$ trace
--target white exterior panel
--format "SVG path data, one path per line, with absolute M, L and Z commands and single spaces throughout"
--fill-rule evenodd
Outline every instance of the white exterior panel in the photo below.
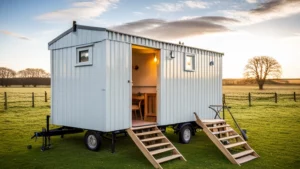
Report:
M 131 81 L 130 83 L 131 75 L 131 45 L 128 43 L 107 40 L 106 43 L 106 88 L 106 108 L 107 106 L 106 113 L 106 131 L 112 131 L 116 130 L 125 129 L 131 127 Z
M 67 126 L 97 130 L 105 130 L 105 100 L 105 80 L 105 61 L 106 57 L 105 50 L 105 41 L 94 44 L 92 48 L 93 52 L 93 66 L 76 66 L 76 47 L 71 47 L 52 50 L 52 90 L 52 105 L 51 110 L 52 124 Z
M 120 33 L 112 31 L 108 31 L 108 39 L 118 42 L 125 42 L 137 45 L 159 49 L 161 50 L 160 59 L 160 64 L 159 71 L 160 73 L 157 96 L 158 100 L 158 106 L 157 121 L 158 125 L 165 125 L 186 122 L 196 120 L 192 112 L 196 112 L 201 119 L 212 119 L 215 115 L 213 111 L 209 109 L 209 105 L 222 105 L 222 58 L 223 54 L 221 53 L 185 46 L 158 41 L 142 37 Z M 184 71 L 184 58 L 186 53 L 191 54 L 195 54 L 195 71 L 191 72 Z M 170 52 L 174 50 L 175 58 L 171 59 L 168 57 Z M 214 61 L 214 65 L 210 66 L 210 61 Z
M 188 53 L 196 54 L 195 59 L 195 71 L 192 72 L 184 71 L 184 61 L 185 53 L 181 52 L 175 52 L 175 59 L 168 59 L 169 50 L 161 50 L 161 71 L 160 82 L 161 80 L 160 89 L 160 110 L 158 114 L 158 124 L 163 125 L 179 123 L 183 122 L 194 121 L 195 119 L 193 112 L 197 112 L 200 118 L 205 119 L 210 119 L 214 118 L 214 113 L 212 110 L 208 109 L 209 105 L 222 105 L 222 80 L 220 64 L 222 59 L 221 55 L 210 52 L 193 50 Z M 210 61 L 213 61 L 215 65 L 209 66 Z
M 131 45 L 138 45 L 158 49 L 160 50 L 160 58 L 158 70 L 159 74 L 157 88 L 158 110 L 157 115 L 157 121 L 158 125 L 164 125 L 194 121 L 195 119 L 193 112 L 197 112 L 201 119 L 210 119 L 214 117 L 214 112 L 207 107 L 210 105 L 222 105 L 222 53 L 174 44 L 126 34 L 104 29 L 100 29 L 81 26 L 74 32 L 68 31 L 63 34 L 48 44 L 51 51 L 51 76 L 52 104 L 51 111 L 53 124 L 102 131 L 106 132 L 125 129 L 131 127 L 132 116 L 131 107 L 131 89 L 132 49 Z M 92 53 L 92 65 L 86 66 L 76 66 L 76 48 L 93 44 Z M 195 54 L 195 71 L 189 72 L 184 70 L 184 61 L 186 53 L 191 54 Z M 175 58 L 169 59 L 170 50 L 174 52 Z M 209 65 L 210 61 L 214 61 L 214 65 Z

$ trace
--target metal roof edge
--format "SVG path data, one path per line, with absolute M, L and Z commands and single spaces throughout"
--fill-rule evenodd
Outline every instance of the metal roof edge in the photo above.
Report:
M 211 50 L 204 49 L 196 47 L 181 45 L 175 43 L 163 41 L 161 40 L 153 39 L 146 37 L 135 35 L 123 32 L 112 30 L 114 29 L 106 29 L 106 31 L 116 32 L 117 33 L 129 35 L 141 38 L 143 38 L 155 41 L 166 43 L 179 46 L 183 46 L 195 49 L 197 49 L 209 52 L 217 53 L 222 55 L 223 57 L 224 53 L 223 52 L 219 52 Z
M 181 46 L 178 44 L 169 42 L 153 39 L 146 37 L 135 35 L 130 34 L 123 32 L 116 31 L 111 29 L 108 29 L 100 27 L 96 27 L 81 25 L 77 25 L 77 29 L 95 30 L 100 31 L 107 31 L 119 33 L 133 36 L 141 38 L 149 39 L 155 41 L 166 43 L 178 46 Z M 73 29 L 71 26 L 71 28 L 64 32 L 48 43 L 48 47 L 63 37 L 74 30 Z M 188 47 L 205 51 L 221 54 L 223 57 L 224 53 L 210 50 L 199 48 L 190 46 L 186 46 L 184 47 Z
M 66 31 L 61 34 L 48 43 L 48 47 L 63 37 L 73 31 L 73 27 L 70 28 Z M 99 27 L 95 27 L 80 25 L 76 25 L 77 27 L 77 29 L 81 29 L 92 30 L 102 31 L 106 31 L 106 29 L 104 28 Z

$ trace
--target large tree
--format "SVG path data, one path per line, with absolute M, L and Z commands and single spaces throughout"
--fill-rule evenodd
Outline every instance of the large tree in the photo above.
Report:
M 7 86 L 7 82 L 6 85 L 5 83 L 4 79 L 11 78 L 15 77 L 16 73 L 14 70 L 4 67 L 0 67 L 0 82 L 3 87 L 5 85 Z
M 258 85 L 260 90 L 263 90 L 263 87 L 267 78 L 280 78 L 281 74 L 281 66 L 274 58 L 266 56 L 257 56 L 250 59 L 249 59 L 247 64 L 245 67 L 244 74 L 245 78 L 250 79 L 255 79 Z

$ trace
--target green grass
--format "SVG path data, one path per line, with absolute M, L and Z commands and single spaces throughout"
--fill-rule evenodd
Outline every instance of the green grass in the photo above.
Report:
M 49 151 L 41 152 L 40 148 L 42 140 L 40 137 L 36 142 L 30 139 L 34 131 L 40 131 L 45 125 L 45 116 L 50 113 L 49 103 L 38 102 L 35 108 L 26 105 L 22 106 L 14 106 L 5 111 L 0 107 L 0 168 L 39 168 L 81 168 L 94 168 L 98 169 L 107 168 L 128 168 L 132 169 L 153 168 L 152 166 L 134 144 L 129 137 L 118 137 L 115 154 L 110 153 L 110 141 L 104 139 L 100 152 L 92 152 L 87 150 L 83 143 L 83 137 L 84 133 L 73 135 L 67 135 L 62 139 L 59 137 L 52 137 L 53 148 Z M 280 101 L 276 104 L 269 101 L 259 101 L 251 107 L 247 107 L 247 102 L 241 101 L 231 101 L 232 112 L 243 129 L 247 129 L 247 134 L 249 138 L 248 142 L 256 151 L 261 157 L 241 166 L 248 169 L 259 168 L 269 169 L 294 168 L 299 168 L 300 164 L 300 100 L 296 102 L 285 100 Z M 176 160 L 162 164 L 165 169 L 202 168 L 212 168 L 216 169 L 231 168 L 241 168 L 239 166 L 231 164 L 226 158 L 207 137 L 203 132 L 199 131 L 192 139 L 190 144 L 183 145 L 178 143 L 178 136 L 174 134 L 172 129 L 168 128 L 166 135 L 186 158 L 187 162 Z M 0 94 L 5 90 L 9 92 L 13 91 L 21 93 L 31 92 L 35 90 L 42 92 L 49 89 L 39 88 L 0 88 Z M 224 93 L 230 93 L 230 91 L 241 94 L 253 90 L 257 90 L 253 87 L 226 87 L 224 89 Z M 286 92 L 300 91 L 300 87 L 294 86 L 280 91 Z M 33 149 L 27 150 L 26 145 L 32 145 Z M 232 121 L 228 121 L 233 126 Z M 272 87 L 270 90 L 277 89 Z M 227 113 L 225 117 L 229 117 Z

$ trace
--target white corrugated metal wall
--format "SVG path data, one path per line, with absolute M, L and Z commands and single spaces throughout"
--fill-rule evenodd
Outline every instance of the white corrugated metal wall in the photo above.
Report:
M 212 110 L 208 109 L 208 105 L 218 105 L 222 104 L 222 56 L 223 54 L 211 51 L 203 50 L 195 48 L 167 43 L 136 36 L 124 34 L 112 31 L 108 31 L 108 39 L 118 42 L 125 42 L 137 45 L 160 49 L 161 51 L 160 69 L 161 75 L 159 80 L 160 82 L 160 87 L 158 95 L 159 99 L 158 114 L 158 125 L 164 125 L 190 121 L 194 121 L 195 119 L 193 112 L 197 112 L 200 117 L 204 119 L 211 119 L 215 115 Z M 186 53 L 196 54 L 195 59 L 196 65 L 196 70 L 193 72 L 188 72 L 184 71 L 184 58 Z M 167 59 L 171 50 L 175 52 L 175 59 Z M 209 62 L 214 60 L 214 65 L 210 67 Z
M 194 50 L 189 51 L 188 53 L 196 54 L 195 59 L 195 71 L 191 72 L 184 71 L 184 61 L 185 53 L 181 52 L 175 52 L 175 59 L 169 59 L 165 56 L 169 56 L 170 50 L 161 50 L 162 59 L 161 60 L 161 85 L 160 90 L 161 94 L 160 101 L 161 107 L 158 119 L 158 123 L 162 125 L 191 121 L 196 120 L 192 112 L 196 112 L 203 119 L 209 119 L 213 118 L 215 114 L 210 110 L 208 108 L 209 105 L 221 105 L 222 88 L 221 90 L 222 83 L 221 70 L 220 65 L 221 57 L 220 55 L 209 52 Z M 214 66 L 209 66 L 209 61 L 214 61 Z
M 125 42 L 107 40 L 106 43 L 106 97 L 107 101 L 106 104 L 107 108 L 106 111 L 106 131 L 112 131 L 116 130 L 125 129 L 131 127 L 131 81 L 130 83 L 131 77 L 131 45 L 128 43 L 123 43 Z
M 51 71 L 52 95 L 51 118 L 53 124 L 67 126 L 104 131 L 106 121 L 105 117 L 106 113 L 106 106 L 105 91 L 106 86 L 105 81 L 106 74 L 105 63 L 106 58 L 105 47 L 106 46 L 105 41 L 101 41 L 99 34 L 99 31 L 93 31 L 87 32 L 90 30 L 78 30 L 77 33 L 72 32 L 62 38 L 50 46 L 51 52 L 51 64 L 52 62 Z M 93 66 L 76 66 L 76 48 L 86 44 L 93 45 L 92 51 L 93 55 Z
M 111 131 L 123 129 L 131 127 L 131 83 L 127 83 L 131 78 L 131 44 L 155 48 L 161 50 L 160 59 L 160 92 L 159 96 L 158 124 L 163 125 L 195 120 L 192 112 L 197 112 L 201 118 L 212 118 L 214 114 L 207 107 L 212 104 L 221 104 L 222 98 L 222 54 L 220 53 L 167 43 L 120 33 L 109 31 L 81 30 L 79 28 L 77 33 L 72 32 L 57 41 L 48 47 L 52 50 L 52 101 L 52 121 L 54 124 L 92 129 L 103 131 Z M 94 42 L 93 55 L 93 66 L 74 67 L 76 56 L 76 47 Z M 196 54 L 196 72 L 184 72 L 184 59 L 185 53 L 189 53 Z M 172 49 L 175 53 L 175 59 L 166 59 Z M 209 61 L 214 61 L 214 66 L 209 66 Z

